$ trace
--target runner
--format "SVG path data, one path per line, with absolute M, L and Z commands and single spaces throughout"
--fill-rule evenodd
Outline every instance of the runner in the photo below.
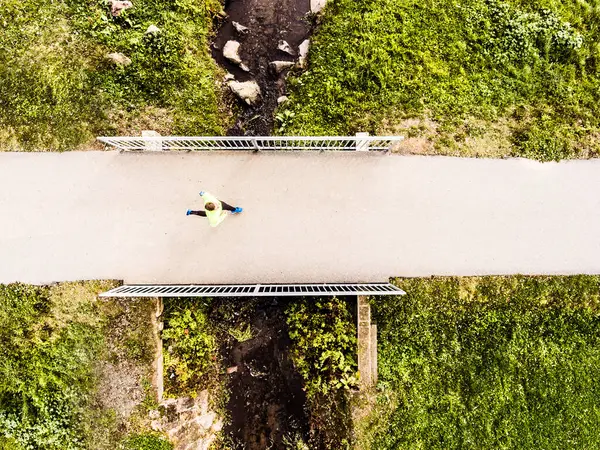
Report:
M 204 203 L 205 211 L 193 210 L 188 209 L 186 215 L 195 215 L 208 218 L 209 223 L 211 227 L 216 227 L 224 220 L 227 215 L 226 211 L 230 211 L 233 214 L 238 214 L 244 210 L 240 207 L 234 207 L 218 199 L 209 193 L 201 191 L 199 196 L 203 197 Z

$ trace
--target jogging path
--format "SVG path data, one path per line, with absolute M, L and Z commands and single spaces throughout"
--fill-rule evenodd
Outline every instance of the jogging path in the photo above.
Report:
M 600 273 L 600 160 L 540 164 L 529 160 L 499 160 L 406 156 L 364 153 L 263 152 L 129 153 L 107 152 L 73 152 L 69 153 L 0 153 L 0 282 L 40 283 L 85 279 L 121 279 L 128 283 L 237 283 L 352 282 L 386 281 L 391 276 Z M 229 217 L 217 228 L 210 228 L 206 219 L 185 215 L 185 210 L 203 207 L 198 191 L 207 190 L 227 202 L 244 207 L 243 215 Z

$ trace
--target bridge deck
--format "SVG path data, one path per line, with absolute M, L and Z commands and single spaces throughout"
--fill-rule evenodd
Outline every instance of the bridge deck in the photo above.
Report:
M 78 279 L 117 278 L 129 283 L 232 283 L 359 282 L 384 281 L 391 276 L 418 276 L 434 274 L 600 273 L 600 160 L 541 164 L 525 160 L 493 160 L 352 153 L 284 153 L 214 152 L 139 154 L 108 152 L 74 152 L 70 153 L 0 153 L 0 282 L 20 281 L 37 283 Z M 227 218 L 217 229 L 210 228 L 204 218 L 184 216 L 187 208 L 201 208 L 200 190 L 210 191 L 227 202 L 244 207 L 244 214 Z

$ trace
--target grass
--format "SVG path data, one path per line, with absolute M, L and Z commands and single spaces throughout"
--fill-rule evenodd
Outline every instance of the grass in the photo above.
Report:
M 600 0 L 565 2 L 555 0 L 528 2 L 517 0 L 454 0 L 450 2 L 435 0 L 340 0 L 329 4 L 311 47 L 309 70 L 290 80 L 290 100 L 278 113 L 285 121 L 285 134 L 325 135 L 352 134 L 360 130 L 375 133 L 402 133 L 410 138 L 404 148 L 420 152 L 462 155 L 523 156 L 543 160 L 596 156 L 600 153 Z
M 106 0 L 98 0 L 49 2 L 44 0 L 3 0 L 0 10 L 0 24 L 4 27 L 0 37 L 0 150 L 67 150 L 91 146 L 96 135 L 135 134 L 144 129 L 154 129 L 162 133 L 179 134 L 221 134 L 228 121 L 220 97 L 220 89 L 215 84 L 215 75 L 221 73 L 210 57 L 208 44 L 212 28 L 212 19 L 222 8 L 218 0 L 162 2 L 157 0 L 138 0 L 118 17 L 113 17 Z M 133 62 L 127 67 L 117 67 L 108 62 L 105 56 L 113 52 L 122 52 Z M 157 35 L 146 35 L 145 31 L 152 23 L 162 29 Z
M 402 279 L 395 280 L 408 294 L 401 298 L 378 298 L 372 303 L 379 330 L 379 395 L 374 414 L 363 421 L 359 448 L 386 449 L 509 449 L 565 449 L 596 448 L 600 446 L 600 351 L 600 277 L 588 276 L 560 277 L 514 277 Z
M 142 419 L 133 424 L 133 414 L 121 415 L 112 406 L 117 401 L 101 393 L 102 386 L 119 384 L 122 380 L 109 378 L 106 367 L 124 364 L 129 371 L 138 370 L 138 365 L 148 369 L 154 346 L 139 341 L 134 348 L 145 348 L 150 355 L 137 353 L 134 357 L 127 357 L 128 347 L 134 340 L 147 341 L 149 326 L 149 315 L 140 314 L 148 311 L 147 300 L 134 300 L 129 311 L 124 311 L 117 301 L 98 301 L 97 294 L 114 286 L 114 283 L 92 281 L 59 284 L 55 286 L 32 286 L 20 284 L 0 285 L 0 420 L 0 448 L 21 449 L 46 449 L 115 448 L 128 431 L 143 431 L 148 425 Z

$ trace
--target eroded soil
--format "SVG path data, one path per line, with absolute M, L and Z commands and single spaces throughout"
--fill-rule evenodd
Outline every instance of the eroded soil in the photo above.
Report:
M 228 131 L 228 135 L 271 135 L 274 124 L 273 113 L 277 106 L 277 98 L 285 94 L 285 79 L 288 69 L 277 75 L 268 65 L 273 61 L 296 61 L 297 57 L 277 49 L 280 40 L 286 41 L 297 54 L 300 44 L 309 36 L 311 29 L 309 14 L 310 8 L 310 0 L 279 0 L 275 3 L 271 0 L 228 0 L 225 5 L 225 10 L 228 14 L 228 18 L 220 28 L 212 47 L 212 53 L 215 60 L 239 81 L 256 80 L 262 91 L 262 100 L 254 106 L 249 106 L 240 101 L 242 110 L 235 125 Z M 243 62 L 251 71 L 246 72 L 223 57 L 222 48 L 228 40 L 235 40 L 241 43 L 239 54 Z M 248 32 L 244 34 L 237 32 L 233 25 L 234 21 L 248 28 Z

